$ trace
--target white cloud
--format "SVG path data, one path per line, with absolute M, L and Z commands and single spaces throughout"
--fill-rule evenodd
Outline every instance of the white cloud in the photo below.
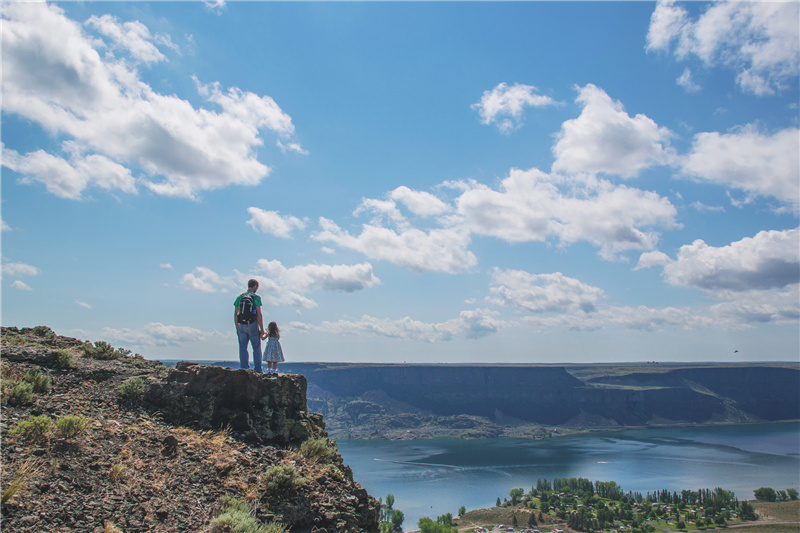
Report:
M 289 268 L 284 267 L 279 261 L 260 259 L 257 264 L 257 269 L 266 273 L 278 283 L 278 285 L 289 287 L 293 290 L 302 293 L 312 289 L 320 289 L 333 292 L 350 293 L 380 284 L 380 280 L 373 273 L 372 264 L 364 263 L 353 265 L 302 265 Z
M 685 175 L 699 178 L 755 194 L 774 197 L 786 204 L 793 205 L 796 209 L 800 203 L 800 129 L 788 128 L 769 135 L 759 132 L 754 125 L 749 125 L 727 134 L 706 132 L 695 135 L 691 152 L 681 159 L 681 172 Z
M 485 91 L 482 96 L 480 102 L 471 105 L 472 109 L 478 110 L 482 124 L 487 125 L 494 123 L 502 133 L 509 133 L 522 125 L 522 119 L 525 107 L 540 107 L 558 104 L 554 100 L 547 96 L 535 94 L 536 87 L 517 83 L 509 87 L 505 82 L 498 84 L 494 89 Z
M 81 307 L 88 309 L 92 309 L 92 307 L 91 305 L 87 303 L 76 299 L 75 302 L 75 304 Z
M 402 203 L 415 215 L 424 217 L 440 215 L 450 211 L 451 207 L 443 201 L 430 193 L 422 191 L 415 191 L 405 186 L 401 186 L 393 190 L 390 194 L 391 199 Z
M 148 64 L 165 60 L 164 56 L 153 43 L 154 39 L 149 30 L 145 25 L 137 21 L 121 23 L 111 15 L 91 16 L 86 22 L 87 25 L 96 29 L 102 34 L 111 39 L 115 48 L 121 48 L 127 50 L 135 60 Z
M 309 155 L 309 151 L 303 149 L 301 145 L 294 142 L 282 143 L 280 139 L 276 140 L 276 144 L 283 153 L 290 151 L 296 152 L 302 155 Z
M 713 247 L 700 240 L 681 247 L 676 260 L 666 265 L 664 269 L 664 275 L 667 282 L 673 285 L 691 287 L 714 293 L 726 291 L 737 292 L 745 292 L 751 290 L 762 290 L 781 289 L 790 285 L 800 283 L 800 229 L 782 231 L 763 231 L 751 238 L 746 238 L 723 247 Z
M 11 285 L 12 288 L 19 290 L 27 291 L 31 291 L 33 290 L 30 286 L 23 282 L 22 281 L 16 280 Z
M 0 220 L 0 231 L 6 232 L 7 231 L 11 231 L 11 227 L 3 220 Z
M 73 153 L 69 161 L 41 150 L 22 155 L 3 146 L 3 166 L 23 175 L 22 183 L 39 182 L 45 185 L 48 191 L 61 198 L 80 199 L 84 190 L 90 185 L 95 185 L 107 190 L 117 189 L 130 194 L 136 194 L 135 182 L 130 170 L 101 155 L 92 154 L 86 155 Z
M 426 323 L 406 317 L 401 319 L 380 319 L 365 314 L 359 321 L 340 320 L 335 322 L 324 322 L 318 326 L 305 325 L 306 329 L 315 330 L 335 334 L 371 335 L 408 340 L 414 340 L 433 343 L 461 338 L 475 339 L 494 333 L 508 325 L 497 317 L 497 313 L 486 309 L 477 309 L 461 312 L 458 317 L 441 323 Z
M 712 306 L 713 313 L 721 320 L 730 323 L 728 327 L 741 329 L 749 327 L 753 324 L 763 323 L 786 324 L 797 323 L 800 318 L 800 285 L 796 284 L 781 290 L 777 289 L 749 291 L 731 294 L 728 301 Z
M 647 50 L 668 51 L 675 41 L 674 52 L 679 61 L 693 55 L 710 67 L 721 66 L 734 70 L 737 74 L 737 82 L 743 91 L 759 95 L 771 94 L 784 88 L 786 82 L 796 79 L 800 70 L 800 28 L 797 23 L 800 12 L 798 2 L 716 2 L 695 20 L 691 20 L 687 11 L 672 0 L 658 2 L 652 17 L 647 38 Z
M 39 274 L 40 270 L 34 266 L 22 263 L 8 263 L 4 262 L 2 266 L 2 274 L 10 276 L 35 276 Z
M 551 312 L 563 312 L 579 310 L 588 313 L 595 311 L 597 301 L 605 296 L 603 290 L 583 283 L 576 279 L 565 276 L 559 272 L 548 274 L 532 274 L 519 270 L 504 270 L 496 268 L 491 272 L 492 282 L 490 289 L 493 302 L 505 306 L 513 306 L 532 313 Z
M 269 174 L 271 168 L 257 160 L 256 149 L 263 144 L 261 130 L 269 130 L 282 137 L 290 137 L 294 130 L 291 120 L 269 96 L 261 96 L 233 87 L 224 92 L 218 83 L 204 84 L 195 79 L 198 93 L 222 111 L 196 107 L 178 96 L 159 94 L 141 80 L 136 70 L 108 49 L 103 57 L 96 50 L 106 48 L 102 38 L 91 38 L 79 24 L 65 17 L 62 10 L 54 4 L 14 2 L 4 6 L 2 25 L 3 72 L 2 87 L 4 112 L 16 114 L 69 141 L 61 147 L 72 156 L 38 153 L 20 155 L 11 150 L 9 159 L 27 179 L 46 182 L 49 191 L 67 198 L 78 198 L 86 187 L 96 185 L 132 192 L 134 185 L 132 174 L 141 174 L 140 183 L 157 194 L 195 199 L 199 192 L 234 185 L 256 185 Z M 138 23 L 121 23 L 109 18 L 96 18 L 89 26 L 102 29 L 113 40 L 129 31 L 138 36 L 138 40 L 126 40 L 140 57 L 155 61 L 144 27 Z M 93 172 L 83 177 L 79 163 L 89 166 Z M 154 36 L 153 41 L 169 43 L 165 36 Z M 61 177 L 57 169 L 64 169 L 67 177 Z M 30 171 L 25 165 L 39 164 Z
M 205 4 L 206 9 L 218 15 L 222 14 L 226 7 L 226 0 L 203 0 L 204 6 Z
M 205 267 L 197 267 L 190 273 L 184 275 L 180 283 L 186 289 L 198 292 L 222 292 L 235 291 L 239 289 L 243 292 L 249 279 L 254 278 L 259 281 L 259 294 L 265 303 L 273 305 L 285 305 L 303 308 L 312 308 L 318 305 L 304 294 L 316 289 L 334 292 L 349 293 L 370 288 L 381 283 L 380 279 L 375 276 L 371 265 L 367 263 L 352 265 L 301 265 L 289 268 L 284 267 L 280 261 L 260 259 L 252 272 L 244 273 L 236 271 L 233 276 L 223 276 Z
M 580 331 L 593 331 L 611 327 L 622 327 L 635 330 L 652 331 L 664 329 L 668 327 L 675 327 L 686 330 L 704 329 L 713 325 L 714 321 L 707 316 L 690 310 L 671 307 L 656 309 L 643 306 L 632 307 L 628 306 L 615 306 L 601 309 L 589 315 L 574 312 L 551 316 L 538 315 L 525 317 L 522 321 L 524 325 L 536 327 L 542 331 L 550 331 L 554 329 L 566 329 Z
M 388 261 L 398 266 L 418 272 L 435 271 L 455 273 L 470 269 L 477 264 L 477 257 L 467 249 L 470 243 L 469 232 L 462 228 L 443 228 L 424 230 L 413 228 L 403 228 L 396 230 L 371 224 L 362 225 L 360 234 L 356 236 L 341 228 L 333 221 L 320 217 L 321 231 L 312 234 L 312 239 L 321 242 L 330 242 L 342 247 L 357 251 L 372 259 Z
M 579 118 L 565 121 L 557 137 L 557 141 L 552 150 L 555 157 L 552 170 L 573 173 L 584 172 L 613 174 L 628 178 L 633 177 L 643 170 L 654 165 L 669 163 L 673 155 L 668 143 L 672 133 L 666 128 L 659 127 L 650 117 L 638 113 L 633 119 L 625 112 L 621 103 L 614 101 L 601 89 L 591 84 L 580 88 L 576 101 L 584 106 Z
M 554 174 L 546 174 L 536 169 L 525 170 L 513 169 L 501 183 L 499 192 L 474 182 L 457 200 L 457 210 L 472 233 L 497 237 L 508 242 L 546 241 L 551 238 L 558 239 L 562 246 L 585 240 L 600 248 L 600 256 L 606 259 L 618 259 L 617 254 L 627 250 L 649 250 L 654 248 L 658 240 L 658 234 L 646 229 L 654 227 L 675 227 L 677 211 L 669 201 L 655 193 L 613 184 L 608 181 L 588 176 L 567 177 Z
M 701 86 L 694 81 L 693 76 L 691 70 L 687 66 L 684 70 L 680 77 L 678 77 L 676 81 L 679 86 L 683 87 L 688 92 L 698 92 L 701 90 Z
M 160 323 L 149 323 L 138 329 L 123 328 L 123 329 L 106 328 L 102 329 L 102 337 L 110 341 L 136 346 L 179 346 L 184 343 L 193 342 L 205 342 L 215 337 L 221 336 L 217 331 L 209 332 L 186 326 L 167 325 Z
M 296 229 L 303 230 L 306 226 L 305 221 L 293 216 L 281 216 L 277 211 L 266 211 L 255 207 L 251 207 L 247 209 L 252 218 L 246 222 L 256 230 L 281 238 L 286 239 L 292 238 L 292 231 Z
M 180 284 L 185 288 L 192 291 L 209 293 L 229 290 L 236 287 L 237 283 L 233 278 L 221 276 L 212 270 L 205 267 L 199 266 L 190 273 L 185 274 L 181 279 Z
M 648 268 L 655 266 L 663 266 L 672 262 L 672 259 L 665 253 L 658 251 L 652 251 L 641 254 L 638 262 L 634 270 L 638 270 Z
M 162 263 L 158 266 L 163 269 L 171 269 L 173 268 L 172 264 L 168 263 Z

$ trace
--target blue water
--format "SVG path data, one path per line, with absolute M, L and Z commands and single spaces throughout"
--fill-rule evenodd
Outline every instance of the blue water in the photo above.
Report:
M 777 489 L 800 488 L 800 423 L 613 431 L 535 441 L 519 439 L 493 439 L 477 440 L 443 439 L 395 441 L 336 440 L 343 459 L 353 470 L 355 479 L 375 498 L 395 495 L 395 508 L 405 512 L 405 530 L 415 529 L 418 519 L 425 516 L 432 518 L 450 512 L 455 516 L 462 505 L 469 509 L 493 507 L 497 498 L 504 499 L 512 488 L 521 487 L 527 491 L 536 484 L 537 478 L 582 477 L 595 481 L 617 481 L 625 491 L 648 492 L 721 487 L 735 492 L 739 499 L 753 499 L 753 490 L 765 486 Z

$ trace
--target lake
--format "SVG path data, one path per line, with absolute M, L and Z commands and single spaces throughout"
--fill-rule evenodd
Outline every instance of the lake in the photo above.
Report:
M 352 468 L 355 479 L 375 498 L 395 495 L 395 508 L 405 512 L 405 530 L 415 530 L 418 519 L 427 516 L 433 518 L 449 512 L 455 516 L 462 505 L 469 509 L 493 507 L 498 497 L 503 500 L 512 488 L 521 487 L 529 491 L 539 478 L 583 477 L 595 481 L 616 481 L 625 491 L 646 492 L 721 487 L 735 492 L 739 499 L 753 499 L 753 490 L 763 486 L 779 489 L 800 488 L 800 423 L 609 431 L 553 438 L 539 441 L 500 438 L 479 440 L 441 439 L 397 441 L 336 440 L 344 462 Z

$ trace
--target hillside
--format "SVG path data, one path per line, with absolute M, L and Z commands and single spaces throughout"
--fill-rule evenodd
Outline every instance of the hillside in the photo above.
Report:
M 588 365 L 427 365 L 287 363 L 281 365 L 282 371 L 305 375 L 309 382 L 308 397 L 309 408 L 324 415 L 329 433 L 334 437 L 379 438 L 408 438 L 437 436 L 482 437 L 508 436 L 537 437 L 594 428 L 646 427 L 691 424 L 770 422 L 800 419 L 800 365 L 791 363 Z
M 2 442 L 2 530 L 22 532 L 225 532 L 218 517 L 231 497 L 237 499 L 268 532 L 282 531 L 280 524 L 297 532 L 377 532 L 379 504 L 353 478 L 333 442 L 327 439 L 322 416 L 307 412 L 306 381 L 302 375 L 265 376 L 246 371 L 186 363 L 170 369 L 102 342 L 90 343 L 55 335 L 48 327 L 30 329 L 2 328 L 2 415 L 0 423 Z

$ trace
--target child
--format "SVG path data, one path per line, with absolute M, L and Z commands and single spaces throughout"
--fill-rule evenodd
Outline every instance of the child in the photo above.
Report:
M 280 338 L 280 331 L 276 323 L 277 322 L 269 322 L 267 330 L 267 345 L 264 351 L 264 359 L 267 364 L 267 373 L 277 375 L 277 363 L 285 361 L 279 340 Z

